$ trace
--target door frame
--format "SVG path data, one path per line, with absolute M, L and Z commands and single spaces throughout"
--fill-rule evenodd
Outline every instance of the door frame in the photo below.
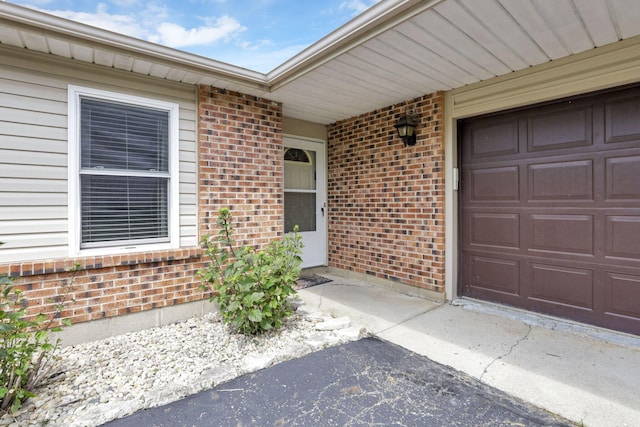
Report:
M 305 137 L 289 134 L 283 134 L 283 155 L 285 147 L 292 147 L 313 150 L 322 155 L 322 163 L 318 162 L 322 169 L 321 179 L 316 179 L 316 191 L 318 207 L 324 209 L 324 215 L 317 215 L 317 232 L 321 233 L 322 251 L 323 262 L 321 264 L 305 266 L 304 268 L 320 266 L 326 266 L 328 263 L 328 212 L 327 201 L 328 197 L 327 188 L 328 171 L 327 158 L 327 146 L 326 141 L 319 139 Z M 283 203 L 283 219 L 284 217 L 284 159 L 282 165 L 283 170 L 282 179 Z M 316 169 L 316 173 L 320 176 L 318 169 Z

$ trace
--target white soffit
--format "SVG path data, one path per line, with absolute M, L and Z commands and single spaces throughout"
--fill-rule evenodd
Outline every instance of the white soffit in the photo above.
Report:
M 360 41 L 349 50 L 299 76 L 276 90 L 275 99 L 284 101 L 285 115 L 297 117 L 297 105 L 305 104 L 305 120 L 308 112 L 313 111 L 315 121 L 329 123 L 439 90 L 447 90 L 457 88 L 582 52 L 640 34 L 640 0 L 445 0 L 378 34 Z M 338 104 L 352 106 L 347 112 L 329 108 Z
M 0 43 L 188 84 L 208 84 L 282 102 L 285 116 L 326 124 L 351 117 L 432 92 L 457 88 L 589 50 L 640 34 L 640 0 L 383 0 L 369 10 L 267 74 L 260 73 L 62 19 L 0 1 Z

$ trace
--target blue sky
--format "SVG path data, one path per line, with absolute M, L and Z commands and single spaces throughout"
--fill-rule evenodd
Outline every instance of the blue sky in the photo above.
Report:
M 100 2 L 81 0 L 33 0 L 25 1 L 11 0 L 11 2 L 84 23 L 207 57 L 260 72 L 268 72 L 361 13 L 380 0 L 105 0 Z

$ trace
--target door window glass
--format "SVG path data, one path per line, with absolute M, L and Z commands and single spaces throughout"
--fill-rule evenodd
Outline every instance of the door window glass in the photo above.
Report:
M 284 192 L 285 232 L 291 232 L 297 224 L 299 231 L 316 231 L 316 186 L 315 151 L 303 150 L 295 148 L 285 148 L 284 157 Z

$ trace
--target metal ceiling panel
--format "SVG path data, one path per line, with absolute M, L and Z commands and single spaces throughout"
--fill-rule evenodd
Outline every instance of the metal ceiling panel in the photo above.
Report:
M 583 21 L 577 13 L 571 0 L 556 0 L 552 2 L 546 2 L 542 1 L 535 3 L 536 7 L 547 24 L 557 36 L 570 53 L 574 54 L 582 52 L 593 48 L 595 45 L 585 28 Z
M 166 77 L 168 80 L 181 82 L 184 80 L 182 80 L 187 74 L 187 72 L 183 70 L 175 68 L 171 68 L 173 69 L 170 69 Z
M 480 20 L 465 7 L 463 7 L 455 0 L 451 0 L 438 4 L 434 9 L 451 23 L 455 25 L 471 39 L 476 43 L 483 47 L 502 63 L 506 65 L 511 70 L 515 70 L 525 68 L 528 64 L 512 50 L 513 45 L 505 43 L 499 38 L 495 36 L 493 31 L 498 31 L 499 29 L 490 27 Z M 486 4 L 491 4 L 494 2 L 490 2 Z M 471 10 L 477 10 L 477 8 Z
M 405 68 L 416 76 L 414 80 L 433 91 L 445 90 L 462 85 L 466 82 L 475 81 L 473 77 L 440 56 L 424 48 L 397 31 L 390 31 L 364 45 L 378 52 L 386 52 L 385 57 L 393 61 L 388 61 L 390 67 L 397 67 L 396 61 L 404 64 Z M 397 47 L 401 47 L 402 51 L 398 52 Z M 392 55 L 395 55 L 397 59 L 393 60 Z M 403 74 L 403 78 L 407 75 Z
M 181 82 L 188 84 L 192 84 L 197 85 L 201 81 L 202 77 L 200 74 L 189 72 L 188 72 L 182 77 Z
M 347 73 L 357 80 L 355 87 L 370 90 L 374 88 L 380 93 L 385 93 L 389 96 L 399 96 L 404 99 L 411 98 L 416 86 L 408 85 L 402 78 L 404 68 L 399 62 L 396 68 L 397 72 L 393 74 L 378 67 L 373 66 L 351 55 L 345 55 L 338 59 L 334 60 L 335 65 L 343 66 Z M 326 82 L 327 86 L 331 87 L 331 82 Z M 339 73 L 336 77 L 340 77 Z
M 108 67 L 113 67 L 114 59 L 114 55 L 113 53 L 98 49 L 94 49 L 94 61 L 96 64 Z
M 309 76 L 302 81 L 296 84 L 293 92 L 289 92 L 285 94 L 285 99 L 295 99 L 301 101 L 305 99 L 315 99 L 324 101 L 316 104 L 328 105 L 325 99 L 331 98 L 333 102 L 327 107 L 321 108 L 328 111 L 335 110 L 345 112 L 359 107 L 364 103 L 370 102 L 372 96 L 376 96 L 373 91 L 368 92 L 370 97 L 363 95 L 363 91 L 353 87 L 347 87 L 343 84 L 333 86 L 331 91 L 327 91 L 324 87 L 322 81 L 315 80 L 313 77 Z
M 608 4 L 604 1 L 582 0 L 575 0 L 574 4 L 590 35 L 596 46 L 603 46 L 607 44 L 615 42 L 619 39 L 614 22 L 610 16 Z
M 134 62 L 134 58 L 130 56 L 120 55 L 116 55 L 114 59 L 114 67 L 118 69 L 128 71 L 132 71 L 132 69 Z
M 48 46 L 46 37 L 38 33 L 22 31 L 21 33 L 24 45 L 27 49 L 46 53 L 50 53 Z
M 72 58 L 80 61 L 92 63 L 93 61 L 94 49 L 83 45 L 77 44 L 72 44 L 71 48 L 71 52 Z
M 143 60 L 137 59 L 135 59 L 133 64 L 132 71 L 138 73 L 138 74 L 149 75 L 153 65 L 151 62 Z
M 62 57 L 67 58 L 71 58 L 71 45 L 67 41 L 61 40 L 52 37 L 48 37 L 48 43 L 49 49 L 51 54 Z
M 462 6 L 468 11 L 472 10 L 476 19 L 481 22 L 503 43 L 510 46 L 526 65 L 537 65 L 548 61 L 549 59 L 531 37 L 526 33 L 522 27 L 502 6 L 499 2 L 495 1 L 484 2 L 483 7 L 477 7 L 477 0 L 459 0 Z
M 319 85 L 311 85 L 302 83 L 295 86 L 295 92 L 289 92 L 282 94 L 289 100 L 294 100 L 294 103 L 301 103 L 309 99 L 315 99 L 320 101 L 309 107 L 315 110 L 324 112 L 321 114 L 325 117 L 336 117 L 358 108 L 367 103 L 366 99 L 357 99 L 349 96 L 342 92 L 334 92 L 327 94 L 327 92 L 323 92 Z M 330 104 L 328 98 L 333 98 Z M 289 102 L 284 107 L 288 108 Z
M 400 51 L 390 51 L 389 54 L 395 56 L 395 58 L 382 55 L 366 47 L 359 47 L 352 50 L 344 61 L 364 70 L 369 70 L 369 75 L 378 76 L 386 82 L 393 81 L 393 86 L 405 88 L 408 93 L 412 93 L 416 85 L 421 85 L 424 75 L 409 66 L 407 56 L 404 50 Z M 439 84 L 440 88 L 445 86 L 443 84 Z M 446 76 L 440 75 L 441 80 Z M 439 74 L 433 70 L 432 74 Z M 433 82 L 433 79 L 429 79 Z
M 545 53 L 549 59 L 558 59 L 569 55 L 570 53 L 558 38 L 556 34 L 540 14 L 537 9 L 533 1 L 509 0 L 498 0 L 505 9 L 518 23 L 529 36 Z
M 435 11 L 429 11 L 415 18 L 415 20 L 421 27 L 427 28 L 433 33 L 442 35 L 447 44 L 464 56 L 489 72 L 493 76 L 504 74 L 513 71 L 508 66 L 493 55 L 488 49 L 477 42 L 460 28 Z
M 329 75 L 325 81 L 319 82 L 318 86 L 331 84 L 332 80 L 338 79 L 346 81 L 350 83 L 353 89 L 365 95 L 371 96 L 375 98 L 381 98 L 385 99 L 395 94 L 401 87 L 397 85 L 395 81 L 389 81 L 375 76 L 367 70 L 356 67 L 351 63 L 353 59 L 345 57 L 324 65 L 322 69 L 327 71 Z M 405 91 L 409 88 L 403 88 Z
M 626 39 L 638 35 L 640 32 L 640 3 L 636 0 L 607 0 L 611 16 L 619 32 L 620 39 Z
M 159 78 L 163 79 L 166 78 L 171 69 L 170 67 L 162 64 L 154 63 L 149 72 L 149 75 Z
M 455 68 L 459 68 L 464 73 L 466 73 L 472 77 L 463 81 L 467 84 L 490 78 L 494 75 L 476 63 L 472 58 L 468 58 L 446 42 L 419 25 L 416 19 L 398 26 L 397 31 L 413 41 L 424 49 L 432 53 L 434 56 L 439 57 L 444 61 L 450 62 L 455 67 L 445 68 L 457 75 Z
M 220 81 L 212 77 L 206 76 L 202 77 L 201 77 L 197 83 L 197 84 L 207 86 L 212 86 L 221 87 L 221 85 L 216 84 L 221 82 Z
M 25 47 L 20 37 L 19 33 L 17 29 L 0 23 L 0 42 L 5 44 L 20 47 Z

